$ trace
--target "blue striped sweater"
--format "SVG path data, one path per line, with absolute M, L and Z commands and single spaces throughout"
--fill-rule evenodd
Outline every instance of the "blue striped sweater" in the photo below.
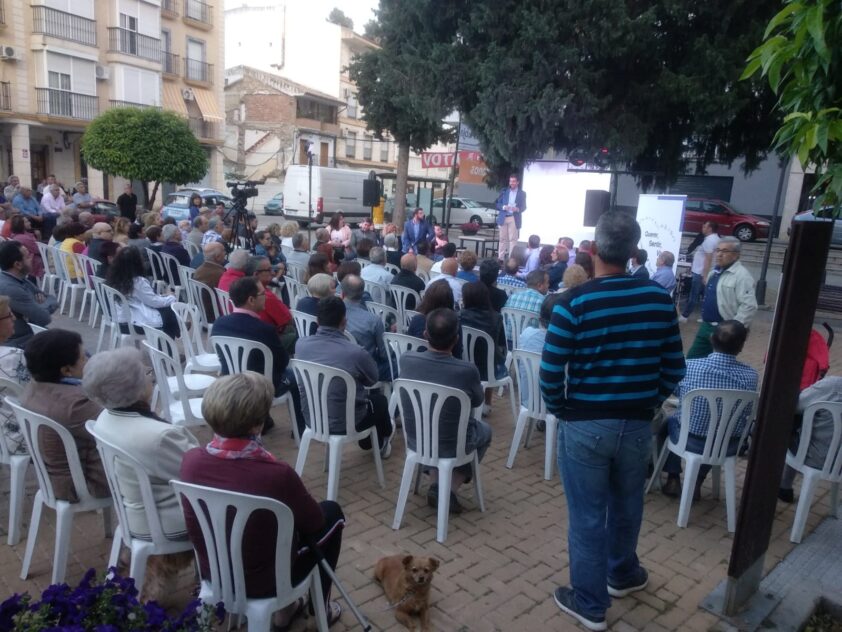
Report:
M 597 278 L 567 292 L 554 308 L 546 337 L 540 372 L 541 391 L 551 413 L 564 420 L 619 419 L 651 420 L 655 409 L 673 392 L 685 373 L 685 363 L 676 312 L 669 294 L 655 282 L 623 274 Z

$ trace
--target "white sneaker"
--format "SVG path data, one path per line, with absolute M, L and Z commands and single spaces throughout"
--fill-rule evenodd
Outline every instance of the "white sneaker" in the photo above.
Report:
M 678 322 L 682 324 L 687 322 L 688 320 L 685 316 L 681 315 L 680 315 L 678 319 Z
M 483 403 L 482 408 L 482 416 L 485 417 L 489 416 L 491 412 L 491 406 Z
M 705 321 L 701 318 L 700 318 L 695 322 L 699 323 L 703 323 Z
M 391 455 L 391 437 L 387 441 L 380 449 L 381 458 L 384 460 L 388 459 Z

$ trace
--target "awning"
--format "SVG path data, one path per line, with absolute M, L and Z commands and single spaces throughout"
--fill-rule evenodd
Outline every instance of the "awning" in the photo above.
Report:
M 163 84 L 163 103 L 165 109 L 173 111 L 186 118 L 188 117 L 188 110 L 182 94 L 181 88 L 173 83 L 165 81 Z
M 209 90 L 197 88 L 192 88 L 198 106 L 202 114 L 204 121 L 212 123 L 219 123 L 224 121 L 224 117 L 220 114 L 218 105 L 214 93 Z

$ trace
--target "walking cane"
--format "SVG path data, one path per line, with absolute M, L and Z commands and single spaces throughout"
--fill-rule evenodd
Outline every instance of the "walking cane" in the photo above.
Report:
M 314 553 L 321 567 L 329 576 L 365 632 L 371 632 L 372 626 L 358 608 L 340 582 L 339 579 L 325 558 L 323 553 L 311 536 L 310 538 L 305 538 L 307 545 Z

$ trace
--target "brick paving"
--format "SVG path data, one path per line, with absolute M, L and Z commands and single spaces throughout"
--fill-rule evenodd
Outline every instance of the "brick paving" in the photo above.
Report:
M 552 481 L 543 481 L 543 435 L 537 433 L 530 450 L 520 449 L 513 470 L 504 467 L 514 427 L 507 414 L 508 402 L 496 399 L 490 420 L 495 437 L 481 467 L 487 512 L 480 513 L 472 496 L 472 486 L 465 486 L 460 495 L 467 512 L 451 517 L 447 543 L 435 542 L 436 516 L 422 495 L 410 496 L 401 530 L 391 530 L 404 453 L 403 435 L 398 431 L 391 459 L 385 462 L 386 489 L 378 487 L 370 454 L 348 447 L 344 453 L 339 499 L 348 518 L 338 576 L 377 630 L 405 630 L 395 620 L 381 589 L 372 580 L 373 565 L 381 556 L 399 553 L 433 555 L 443 562 L 434 580 L 432 622 L 434 630 L 491 632 L 506 630 L 576 630 L 581 628 L 560 612 L 550 597 L 554 587 L 568 582 L 567 511 L 557 473 Z M 607 617 L 612 630 L 706 630 L 722 628 L 716 617 L 699 609 L 697 604 L 725 577 L 732 538 L 727 531 L 724 498 L 713 501 L 708 479 L 699 502 L 693 504 L 688 529 L 676 527 L 678 501 L 654 492 L 647 497 L 638 554 L 651 575 L 647 590 L 613 602 Z M 53 511 L 45 513 L 28 581 L 18 578 L 26 537 L 14 548 L 0 543 L 0 599 L 18 590 L 38 594 L 49 584 L 55 521 Z M 76 518 L 67 575 L 68 583 L 76 582 L 88 567 L 105 568 L 110 542 L 103 538 L 102 521 L 99 515 L 85 514 Z M 778 504 L 767 563 L 767 573 L 792 549 L 787 537 L 794 517 L 794 505 Z M 742 358 L 762 371 L 772 314 L 760 313 Z M 279 457 L 293 464 L 296 455 L 284 407 L 276 411 L 279 427 L 267 437 L 267 447 Z M 314 497 L 323 498 L 326 486 L 322 451 L 318 445 L 312 450 L 303 478 Z M 809 534 L 829 512 L 829 488 L 821 485 L 806 528 Z M 5 541 L 8 512 L 8 474 L 4 471 L 0 480 L 0 537 Z M 173 606 L 186 604 L 193 586 L 192 570 L 179 577 L 179 588 L 168 603 Z M 83 333 L 89 351 L 95 349 L 96 335 L 91 329 L 59 316 L 53 326 L 71 327 Z M 26 535 L 36 482 L 30 469 L 23 529 Z M 358 625 L 346 607 L 341 620 L 332 630 L 352 630 Z M 682 327 L 687 349 L 698 325 L 690 322 Z M 839 372 L 842 356 L 834 350 L 832 372 Z M 739 460 L 738 491 L 742 488 L 745 460 Z M 209 436 L 208 429 L 197 429 L 196 434 L 203 443 Z M 305 630 L 303 621 L 292 629 Z

